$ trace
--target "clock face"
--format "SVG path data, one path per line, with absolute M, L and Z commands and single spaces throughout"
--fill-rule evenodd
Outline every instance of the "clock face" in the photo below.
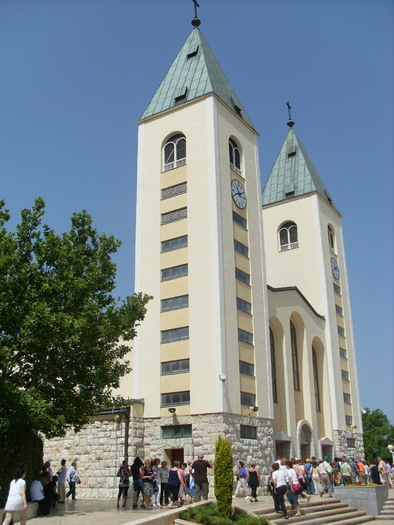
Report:
M 241 182 L 236 179 L 232 179 L 231 187 L 232 197 L 235 203 L 240 209 L 244 209 L 246 207 L 247 201 L 245 190 Z
M 332 273 L 335 279 L 339 279 L 340 273 L 338 264 L 337 260 L 333 257 L 331 259 L 331 265 Z

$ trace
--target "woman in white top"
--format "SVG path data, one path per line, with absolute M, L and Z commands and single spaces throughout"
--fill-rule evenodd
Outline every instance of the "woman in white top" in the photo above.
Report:
M 273 484 L 274 495 L 273 493 L 275 508 L 276 512 L 280 512 L 281 510 L 285 519 L 289 519 L 284 501 L 284 495 L 287 490 L 287 485 L 283 470 L 279 468 L 279 464 L 275 462 L 272 466 L 273 471 L 271 477 Z
M 294 469 L 291 461 L 287 461 L 286 466 L 288 470 L 289 479 L 290 487 L 287 493 L 287 498 L 293 508 L 295 508 L 296 512 L 295 516 L 301 516 L 298 500 L 298 494 L 301 489 L 302 492 L 302 487 L 296 488 L 299 483 L 296 471 Z
M 160 467 L 160 459 L 157 458 L 153 460 L 152 470 L 154 473 L 154 478 L 153 478 L 156 483 L 156 487 L 154 485 L 154 494 L 153 492 L 152 499 L 152 506 L 155 507 L 159 507 L 161 506 L 160 502 L 161 488 Z M 155 488 L 158 488 L 157 489 L 155 493 Z
M 2 525 L 10 525 L 14 512 L 20 511 L 21 525 L 26 525 L 26 511 L 27 507 L 26 494 L 26 483 L 24 479 L 27 473 L 24 468 L 17 469 L 15 479 L 11 481 L 9 488 L 9 492 L 5 508 L 5 518 Z

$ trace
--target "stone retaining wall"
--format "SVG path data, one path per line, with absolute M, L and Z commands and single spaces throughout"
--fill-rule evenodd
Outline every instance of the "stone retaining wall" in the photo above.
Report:
M 120 464 L 124 457 L 125 447 L 125 419 L 120 417 L 112 416 L 108 418 L 99 418 L 91 422 L 78 433 L 70 431 L 63 437 L 44 441 L 44 460 L 50 459 L 54 473 L 60 468 L 61 459 L 66 458 L 68 468 L 75 458 L 78 462 L 78 469 L 81 480 L 81 484 L 77 486 L 77 494 L 83 498 L 111 498 L 117 495 L 118 480 L 116 474 Z M 131 456 L 142 451 L 137 447 L 143 438 L 138 436 L 141 430 L 140 421 L 136 420 L 132 429 L 133 443 L 128 449 Z

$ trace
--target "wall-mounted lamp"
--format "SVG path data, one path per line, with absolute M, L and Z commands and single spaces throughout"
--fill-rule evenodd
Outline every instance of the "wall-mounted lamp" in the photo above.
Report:
M 221 373 L 220 375 L 219 373 L 219 377 L 220 381 L 225 382 L 227 378 L 226 375 Z
M 258 406 L 251 406 L 250 408 L 249 406 L 249 411 L 252 412 L 257 412 L 258 410 Z
M 174 414 L 176 412 L 176 408 L 172 407 L 167 409 L 169 410 L 168 411 L 172 414 Z
M 350 425 L 350 428 L 353 433 L 357 428 L 357 425 Z
M 121 418 L 119 414 L 117 414 L 114 416 L 114 420 L 117 425 L 121 424 L 120 423 Z

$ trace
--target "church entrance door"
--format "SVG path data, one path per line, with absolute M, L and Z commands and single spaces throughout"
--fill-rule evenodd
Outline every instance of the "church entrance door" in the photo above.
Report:
M 178 449 L 167 449 L 164 451 L 167 457 L 167 462 L 171 465 L 170 469 L 174 464 L 174 461 L 179 461 L 181 465 L 184 461 L 184 450 L 185 449 L 182 448 Z

